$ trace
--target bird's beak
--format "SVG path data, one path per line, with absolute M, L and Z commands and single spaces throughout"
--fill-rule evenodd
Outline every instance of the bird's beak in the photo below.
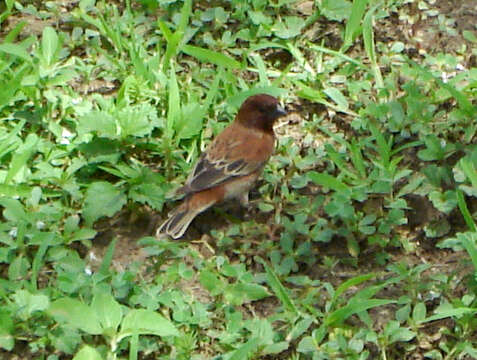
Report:
M 276 117 L 280 117 L 286 115 L 287 113 L 283 107 L 279 105 L 277 105 L 275 111 L 274 110 L 274 114 Z

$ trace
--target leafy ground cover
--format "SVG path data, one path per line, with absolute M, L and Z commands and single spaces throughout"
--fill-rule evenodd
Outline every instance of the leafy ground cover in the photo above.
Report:
M 8 1 L 0 4 L 0 180 L 2 219 L 0 226 L 0 357 L 8 359 L 393 359 L 477 359 L 476 312 L 477 231 L 475 223 L 477 207 L 477 53 L 476 8 L 474 0 L 447 1 L 413 0 L 228 1 Z M 234 204 L 226 204 L 198 216 L 183 241 L 157 241 L 152 235 L 173 204 L 168 194 L 184 180 L 192 164 L 211 138 L 230 122 L 244 97 L 264 91 L 281 98 L 291 114 L 277 125 L 278 147 L 252 196 L 252 208 L 248 213 Z

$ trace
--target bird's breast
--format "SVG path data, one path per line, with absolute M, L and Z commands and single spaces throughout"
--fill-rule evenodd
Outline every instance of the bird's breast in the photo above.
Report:
M 249 191 L 254 184 L 258 178 L 263 168 L 261 168 L 248 175 L 239 177 L 238 177 L 227 182 L 224 187 L 225 189 L 225 199 L 238 198 L 244 193 Z

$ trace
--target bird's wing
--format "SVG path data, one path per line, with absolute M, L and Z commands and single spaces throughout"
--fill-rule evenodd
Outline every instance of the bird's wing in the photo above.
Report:
M 207 189 L 220 184 L 232 178 L 249 175 L 251 173 L 264 166 L 273 151 L 273 137 L 267 136 L 264 137 L 263 134 L 252 132 L 240 126 L 230 126 L 223 131 L 210 145 L 208 149 L 200 156 L 185 185 L 182 192 L 187 193 L 195 192 Z

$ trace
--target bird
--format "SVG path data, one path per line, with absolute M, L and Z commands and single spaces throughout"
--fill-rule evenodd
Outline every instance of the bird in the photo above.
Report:
M 185 197 L 183 202 L 169 213 L 167 220 L 157 229 L 156 237 L 167 235 L 175 239 L 181 238 L 195 217 L 217 203 L 230 199 L 237 199 L 242 206 L 248 207 L 248 193 L 262 172 L 265 165 L 273 153 L 275 145 L 275 138 L 273 127 L 276 120 L 287 114 L 277 99 L 269 94 L 257 94 L 249 97 L 243 102 L 233 122 L 228 125 L 209 145 L 199 157 L 184 185 L 176 191 L 176 195 Z

